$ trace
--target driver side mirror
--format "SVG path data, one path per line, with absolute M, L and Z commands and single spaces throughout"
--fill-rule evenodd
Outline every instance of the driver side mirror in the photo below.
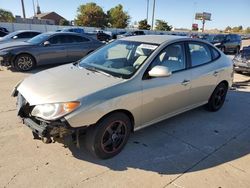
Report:
M 43 44 L 45 47 L 50 45 L 50 42 L 49 41 L 45 41 Z
M 163 66 L 162 66 L 156 65 L 158 66 L 153 67 L 148 73 L 150 77 L 167 77 L 171 75 L 172 74 L 167 67 Z

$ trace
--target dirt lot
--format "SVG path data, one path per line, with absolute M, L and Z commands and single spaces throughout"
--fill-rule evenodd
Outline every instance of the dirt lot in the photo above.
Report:
M 0 74 L 0 94 L 1 99 L 0 114 L 0 187 L 110 187 L 202 187 L 250 187 L 250 118 L 249 114 L 250 96 L 250 76 L 235 75 L 235 90 L 231 90 L 228 95 L 224 106 L 219 112 L 213 113 L 205 111 L 202 107 L 162 122 L 133 134 L 124 150 L 117 157 L 107 160 L 101 160 L 95 159 L 84 151 L 74 147 L 66 148 L 60 143 L 45 145 L 41 141 L 32 139 L 31 131 L 23 125 L 16 115 L 15 99 L 9 97 L 14 84 L 30 74 L 19 73 L 4 69 Z

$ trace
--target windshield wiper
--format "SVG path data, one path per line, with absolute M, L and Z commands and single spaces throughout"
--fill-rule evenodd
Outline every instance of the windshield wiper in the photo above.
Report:
M 95 68 L 96 67 L 91 66 L 88 66 L 84 67 L 84 68 L 90 71 L 100 73 L 104 75 L 109 77 L 112 76 L 112 75 L 100 70 Z

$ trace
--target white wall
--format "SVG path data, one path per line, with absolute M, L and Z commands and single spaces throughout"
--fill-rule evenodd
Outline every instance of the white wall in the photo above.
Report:
M 35 30 L 43 32 L 52 31 L 53 31 L 64 28 L 69 28 L 73 26 L 68 26 L 50 25 L 31 24 L 19 23 L 8 23 L 0 22 L 0 26 L 6 28 L 11 32 L 18 30 Z M 178 32 L 156 31 L 145 30 L 143 31 L 147 34 L 163 34 L 180 33 L 186 33 L 184 32 Z M 136 29 L 121 29 L 111 28 L 107 28 L 104 30 L 112 32 L 125 31 L 129 31 L 138 30 Z M 81 27 L 86 31 L 84 32 L 89 32 L 94 31 L 99 29 L 101 28 L 89 27 Z

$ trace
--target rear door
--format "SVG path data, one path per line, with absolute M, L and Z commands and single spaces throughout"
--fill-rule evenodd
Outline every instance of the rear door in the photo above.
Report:
M 86 54 L 94 49 L 92 45 L 91 40 L 85 37 L 80 36 L 76 35 L 68 35 L 68 42 L 66 46 L 67 46 L 67 62 L 73 62 L 78 60 L 85 56 Z
M 219 56 L 218 52 L 217 51 L 212 51 L 216 49 L 214 49 L 208 45 L 204 43 L 196 42 L 188 42 L 187 44 L 190 60 L 190 70 L 192 70 L 191 75 L 191 92 L 190 103 L 193 105 L 198 105 L 207 101 L 208 101 L 209 98 L 215 87 L 217 83 L 217 79 L 219 72 L 219 68 L 217 64 L 216 65 L 216 60 Z M 214 54 L 217 52 L 217 58 Z

